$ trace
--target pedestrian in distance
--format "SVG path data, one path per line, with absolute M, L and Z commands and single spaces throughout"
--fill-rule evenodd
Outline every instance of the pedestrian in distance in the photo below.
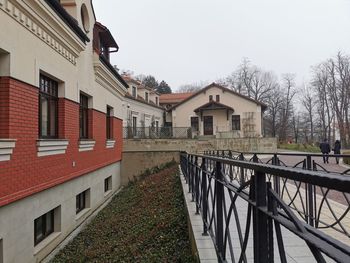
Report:
M 325 163 L 329 163 L 328 160 L 328 156 L 330 152 L 330 145 L 327 140 L 328 139 L 324 139 L 324 141 L 320 144 L 320 148 L 321 152 L 323 155 L 323 162 Z
M 338 140 L 336 140 L 334 144 L 334 149 L 333 147 L 334 155 L 339 155 L 341 152 L 340 153 L 341 149 L 341 142 Z M 337 156 L 334 158 L 336 159 L 336 163 L 339 164 L 339 157 Z

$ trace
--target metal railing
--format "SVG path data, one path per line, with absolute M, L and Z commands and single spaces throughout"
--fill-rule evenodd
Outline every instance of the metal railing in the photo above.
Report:
M 176 139 L 183 139 L 192 138 L 193 136 L 192 129 L 189 127 L 133 127 L 123 127 L 123 138 L 126 139 L 171 139 L 169 138 Z
M 287 230 L 304 241 L 310 251 L 310 255 L 318 262 L 328 262 L 329 258 L 339 262 L 350 262 L 349 232 L 350 224 L 342 222 L 349 216 L 350 202 L 350 177 L 344 175 L 287 167 L 278 166 L 274 157 L 273 164 L 260 164 L 256 157 L 251 162 L 238 159 L 229 156 L 199 155 L 183 153 L 181 155 L 181 169 L 189 186 L 189 190 L 196 205 L 196 212 L 201 214 L 203 221 L 203 235 L 211 234 L 218 257 L 219 262 L 251 262 L 253 258 L 249 258 L 249 250 L 253 254 L 254 262 L 273 262 L 277 259 L 281 262 L 287 262 L 286 244 L 290 238 L 285 239 L 283 233 Z M 331 192 L 341 193 L 347 203 L 340 205 L 345 209 L 340 213 L 332 208 L 336 202 L 331 199 Z M 246 205 L 245 215 L 242 219 L 242 202 Z M 343 243 L 335 239 L 336 235 L 341 235 Z M 328 220 L 322 220 L 322 214 L 327 214 Z M 248 246 L 248 242 L 252 242 L 252 246 Z
M 334 154 L 324 155 L 320 153 L 296 153 L 280 152 L 276 153 L 260 152 L 241 152 L 229 150 L 218 150 L 214 151 L 205 151 L 204 154 L 208 155 L 228 158 L 237 160 L 241 160 L 260 163 L 265 164 L 269 164 L 287 167 L 299 168 L 308 170 L 319 171 L 323 171 L 328 173 L 333 172 L 343 174 L 350 174 L 350 169 L 346 168 L 337 171 L 328 169 L 323 163 L 323 158 L 327 158 L 329 162 L 331 160 L 338 162 L 342 158 L 350 158 L 350 155 L 342 154 Z

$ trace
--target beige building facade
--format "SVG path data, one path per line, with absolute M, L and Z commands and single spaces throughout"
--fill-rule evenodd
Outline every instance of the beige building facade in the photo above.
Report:
M 180 127 L 192 127 L 192 136 L 215 136 L 218 138 L 262 137 L 262 114 L 266 106 L 261 103 L 214 83 L 213 83 L 183 100 L 168 110 L 166 120 L 171 123 L 173 128 Z
M 124 117 L 123 106 L 128 86 L 109 62 L 110 52 L 117 51 L 119 47 L 106 27 L 96 22 L 91 0 L 30 0 L 26 1 L 8 0 L 0 0 L 0 197 L 0 263 L 39 262 L 44 258 L 76 228 L 84 222 L 92 213 L 113 196 L 120 187 L 120 175 L 122 151 L 122 121 Z M 48 106 L 45 99 L 49 97 L 52 103 Z M 50 106 L 49 114 L 43 110 Z M 47 122 L 51 128 L 45 129 Z M 8 153 L 3 156 L 3 149 Z
M 157 134 L 157 130 L 164 125 L 164 109 L 159 104 L 159 100 L 160 94 L 150 88 L 147 87 L 138 81 L 129 76 L 123 75 L 124 79 L 129 86 L 128 92 L 125 96 L 123 105 L 124 109 L 123 111 L 124 115 L 123 122 L 123 126 L 124 138 L 132 138 L 149 137 L 153 134 L 155 137 Z

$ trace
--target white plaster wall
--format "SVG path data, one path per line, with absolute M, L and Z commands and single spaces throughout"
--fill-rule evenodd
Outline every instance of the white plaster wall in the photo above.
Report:
M 190 127 L 190 116 L 196 116 L 195 109 L 209 102 L 209 96 L 212 95 L 214 100 L 216 100 L 216 95 L 220 95 L 220 103 L 224 104 L 233 108 L 234 110 L 234 115 L 241 115 L 241 131 L 242 129 L 242 121 L 245 112 L 255 112 L 255 127 L 257 135 L 261 135 L 261 106 L 256 103 L 233 94 L 229 92 L 224 92 L 221 88 L 213 87 L 201 93 L 191 99 L 176 107 L 172 112 L 172 117 L 173 127 Z M 216 129 L 215 125 L 223 126 L 227 125 L 226 111 L 220 111 L 222 116 L 218 116 L 219 112 L 211 111 L 204 111 L 203 116 L 208 115 L 213 115 L 214 133 Z M 200 124 L 200 128 L 203 135 L 203 120 Z M 229 116 L 229 123 L 231 124 L 231 113 Z
M 35 86 L 39 86 L 39 76 L 42 71 L 60 82 L 59 91 L 59 96 L 67 98 L 74 101 L 79 102 L 79 92 L 82 91 L 93 97 L 92 107 L 100 111 L 106 112 L 107 97 L 113 97 L 108 102 L 109 105 L 115 108 L 114 113 L 117 118 L 123 118 L 120 109 L 121 99 L 126 90 L 116 78 L 108 83 L 109 89 L 114 91 L 112 94 L 106 87 L 102 87 L 96 81 L 95 70 L 93 64 L 99 59 L 94 56 L 92 44 L 93 36 L 93 26 L 95 22 L 91 7 L 90 0 L 84 0 L 76 1 L 78 13 L 77 18 L 81 24 L 80 11 L 81 4 L 83 3 L 87 6 L 90 20 L 90 30 L 87 34 L 90 40 L 85 46 L 81 40 L 75 35 L 47 5 L 43 0 L 35 1 L 25 1 L 5 0 L 11 9 L 7 10 L 6 5 L 0 5 L 0 25 L 6 25 L 6 30 L 0 30 L 0 49 L 10 53 L 10 76 Z M 69 51 L 77 56 L 75 64 L 70 61 L 60 53 L 51 44 L 51 39 L 54 39 Z M 107 74 L 111 75 L 103 65 Z M 25 21 L 31 19 L 29 24 Z M 32 28 L 37 31 L 33 32 Z M 36 29 L 40 27 L 40 31 Z
M 95 171 L 62 184 L 0 208 L 0 240 L 2 239 L 3 245 L 4 263 L 13 262 L 37 262 L 44 258 L 50 252 L 87 217 L 104 202 L 116 191 L 120 188 L 121 183 L 120 166 L 120 161 Z M 61 230 L 60 234 L 54 233 L 50 235 L 58 236 L 43 248 L 35 255 L 34 238 L 34 219 L 59 206 L 61 207 L 60 226 Z M 90 204 L 91 209 L 86 212 L 86 214 L 77 220 L 76 210 L 76 195 L 80 193 L 90 187 Z M 104 179 L 112 175 L 112 190 L 106 197 L 104 191 Z M 45 239 L 36 246 L 39 246 L 47 240 Z
M 126 98 L 125 97 L 124 109 L 123 126 L 126 127 L 127 125 L 127 111 L 128 109 L 139 114 L 134 114 L 132 115 L 137 117 L 137 127 L 141 127 L 141 113 L 151 116 L 147 119 L 146 117 L 145 125 L 146 127 L 150 125 L 151 120 L 152 116 L 155 116 L 155 121 L 159 121 L 159 127 L 163 126 L 163 114 L 164 110 L 160 108 L 145 104 L 132 99 Z

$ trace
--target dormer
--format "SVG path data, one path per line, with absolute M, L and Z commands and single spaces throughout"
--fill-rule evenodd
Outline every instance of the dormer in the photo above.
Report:
M 118 52 L 119 48 L 119 47 L 116 42 L 112 35 L 108 29 L 108 28 L 104 26 L 100 23 L 96 22 L 94 26 L 93 39 L 93 45 L 95 52 L 96 52 L 106 60 L 110 63 L 110 53 Z

